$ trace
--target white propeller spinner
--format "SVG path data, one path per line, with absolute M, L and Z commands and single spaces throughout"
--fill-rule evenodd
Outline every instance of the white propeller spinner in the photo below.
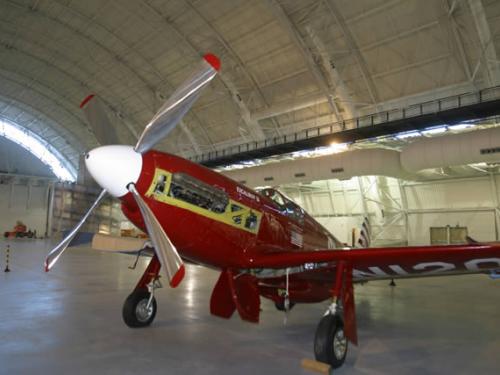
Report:
M 86 167 L 90 174 L 98 184 L 112 195 L 116 197 L 120 197 L 128 193 L 127 186 L 130 183 L 135 184 L 139 178 L 142 168 L 142 155 L 134 150 L 133 146 L 115 145 L 109 145 L 96 148 L 88 152 L 85 157 L 85 161 Z

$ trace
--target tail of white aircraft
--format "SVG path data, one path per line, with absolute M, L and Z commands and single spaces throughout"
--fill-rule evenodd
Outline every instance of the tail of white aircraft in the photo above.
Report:
M 359 237 L 356 245 L 360 248 L 366 248 L 370 247 L 371 241 L 371 225 L 368 217 L 365 217 L 361 226 L 360 231 Z

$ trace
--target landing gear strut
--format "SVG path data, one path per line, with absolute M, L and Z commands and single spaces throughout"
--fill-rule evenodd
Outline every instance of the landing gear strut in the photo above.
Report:
M 283 297 L 283 299 L 277 302 L 275 302 L 275 306 L 277 310 L 287 313 L 288 312 L 292 309 L 295 304 L 295 303 L 290 301 L 289 288 L 289 273 L 290 269 L 288 267 L 286 270 L 285 286 L 285 290 L 282 289 L 277 292 Z
M 288 300 L 282 300 L 284 301 L 276 302 L 275 301 L 275 306 L 278 311 L 284 312 L 288 312 L 294 307 L 295 303 Z

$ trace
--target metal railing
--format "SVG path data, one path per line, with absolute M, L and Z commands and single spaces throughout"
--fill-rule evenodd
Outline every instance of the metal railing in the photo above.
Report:
M 461 108 L 477 104 L 500 99 L 500 86 L 496 86 L 471 93 L 464 93 L 420 103 L 403 108 L 388 110 L 347 120 L 335 122 L 325 125 L 301 130 L 291 133 L 259 141 L 248 142 L 218 150 L 213 151 L 194 156 L 190 158 L 193 161 L 201 163 L 246 152 L 262 149 L 273 146 L 286 144 L 318 137 L 325 135 L 332 135 L 342 131 L 377 125 L 394 121 L 414 118 L 425 115 L 432 114 L 447 110 Z

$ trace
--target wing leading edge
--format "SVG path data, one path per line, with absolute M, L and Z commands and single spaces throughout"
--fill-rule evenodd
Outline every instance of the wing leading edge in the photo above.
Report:
M 276 252 L 254 256 L 251 261 L 252 268 L 280 269 L 292 267 L 298 267 L 310 264 L 326 264 L 344 261 L 353 266 L 353 278 L 380 278 L 385 276 L 389 278 L 396 276 L 407 277 L 427 275 L 434 275 L 442 273 L 474 273 L 485 272 L 500 269 L 500 243 L 477 243 L 471 244 L 444 246 L 426 246 L 356 249 Z

